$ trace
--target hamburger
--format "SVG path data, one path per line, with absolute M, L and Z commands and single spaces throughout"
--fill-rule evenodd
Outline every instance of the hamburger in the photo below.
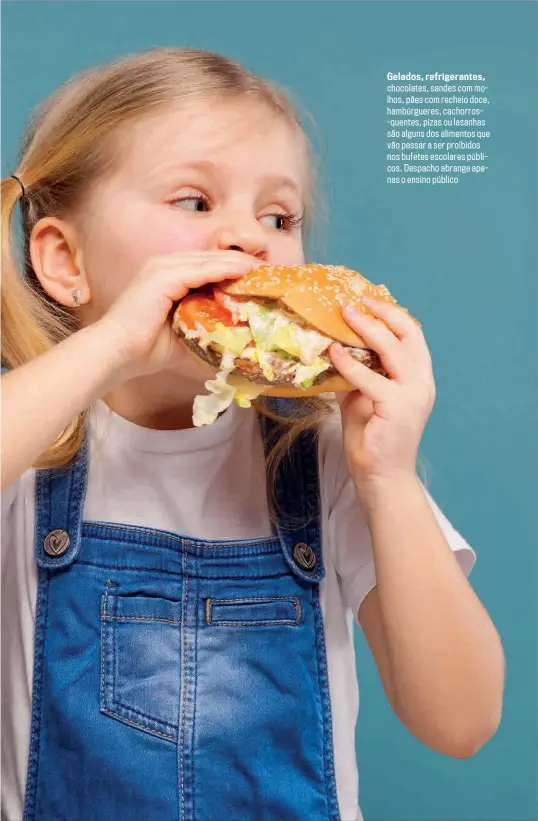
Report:
M 195 397 L 193 419 L 195 426 L 211 423 L 234 399 L 242 407 L 249 407 L 252 400 L 260 395 L 295 397 L 350 391 L 354 388 L 333 366 L 329 353 L 330 345 L 338 340 L 357 361 L 384 375 L 383 365 L 377 353 L 369 348 L 361 337 L 351 329 L 342 316 L 342 307 L 348 304 L 373 317 L 360 298 L 366 296 L 398 304 L 384 285 L 374 285 L 359 273 L 343 266 L 311 264 L 289 266 L 262 265 L 240 279 L 203 287 L 190 292 L 178 303 L 173 316 L 173 328 L 197 357 L 217 370 L 215 378 L 204 383 L 210 394 Z

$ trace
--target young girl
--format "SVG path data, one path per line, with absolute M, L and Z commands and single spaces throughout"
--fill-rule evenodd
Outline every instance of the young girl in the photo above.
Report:
M 305 239 L 312 220 L 313 164 L 307 138 L 291 103 L 278 89 L 222 56 L 190 49 L 164 49 L 128 58 L 76 78 L 52 96 L 36 116 L 14 175 L 2 181 L 3 281 L 3 581 L 3 818 L 14 821 L 354 821 L 360 818 L 355 750 L 358 697 L 352 627 L 358 619 L 374 656 L 387 697 L 399 718 L 423 744 L 449 756 L 469 757 L 494 734 L 501 716 L 504 664 L 499 635 L 466 579 L 475 556 L 420 484 L 415 469 L 420 438 L 435 398 L 428 347 L 419 328 L 399 309 L 383 302 L 367 305 L 386 325 L 346 312 L 347 322 L 381 355 L 391 379 L 373 373 L 333 345 L 332 362 L 357 390 L 334 400 L 259 400 L 251 408 L 228 407 L 211 426 L 192 427 L 192 404 L 209 377 L 171 329 L 172 307 L 193 287 L 242 276 L 261 263 L 294 264 L 305 261 Z M 20 203 L 25 250 L 24 273 L 18 269 L 10 235 L 16 203 Z M 273 459 L 279 438 L 288 453 Z

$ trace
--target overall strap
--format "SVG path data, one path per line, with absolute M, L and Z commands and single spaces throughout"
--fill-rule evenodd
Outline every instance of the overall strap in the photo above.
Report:
M 308 430 L 299 435 L 279 463 L 274 494 L 277 533 L 280 539 L 285 558 L 295 574 L 306 581 L 319 582 L 325 575 L 322 553 L 320 519 L 321 515 L 316 431 Z M 286 428 L 260 413 L 260 421 L 266 456 Z M 265 397 L 267 408 L 281 416 L 289 416 L 297 406 L 293 399 Z
M 87 437 L 71 463 L 64 467 L 36 471 L 36 527 L 35 554 L 37 564 L 43 568 L 65 567 L 74 561 L 80 551 L 82 515 L 86 489 L 89 445 Z

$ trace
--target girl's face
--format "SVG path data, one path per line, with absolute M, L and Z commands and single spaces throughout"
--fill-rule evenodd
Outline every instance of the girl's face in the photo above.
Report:
M 271 264 L 296 264 L 304 262 L 301 227 L 288 218 L 303 215 L 306 172 L 304 150 L 300 137 L 284 122 L 253 105 L 192 103 L 182 109 L 178 107 L 139 122 L 130 129 L 120 144 L 120 161 L 115 171 L 99 183 L 89 197 L 82 223 L 82 247 L 85 271 L 90 285 L 91 299 L 84 312 L 84 322 L 93 322 L 101 316 L 150 257 L 183 251 L 228 249 L 241 250 Z

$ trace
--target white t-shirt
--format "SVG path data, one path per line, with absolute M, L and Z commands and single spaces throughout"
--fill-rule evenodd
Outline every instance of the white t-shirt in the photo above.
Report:
M 104 403 L 98 403 L 91 420 L 92 446 L 83 516 L 86 521 L 114 522 L 155 528 L 209 540 L 267 538 L 273 534 L 267 510 L 263 445 L 255 411 L 231 406 L 213 425 L 177 431 L 159 431 L 136 426 L 110 411 Z M 319 588 L 324 623 L 332 709 L 337 790 L 342 821 L 360 821 L 355 735 L 359 698 L 352 629 L 361 603 L 375 584 L 375 571 L 369 532 L 348 473 L 342 445 L 340 416 L 337 412 L 324 425 L 319 438 L 320 485 L 322 504 L 322 545 L 326 574 Z M 34 470 L 29 470 L 2 495 L 2 820 L 18 821 L 22 818 L 29 738 L 33 665 L 34 620 L 37 578 L 34 556 Z M 475 559 L 474 552 L 427 495 L 434 512 L 464 571 L 469 574 Z

